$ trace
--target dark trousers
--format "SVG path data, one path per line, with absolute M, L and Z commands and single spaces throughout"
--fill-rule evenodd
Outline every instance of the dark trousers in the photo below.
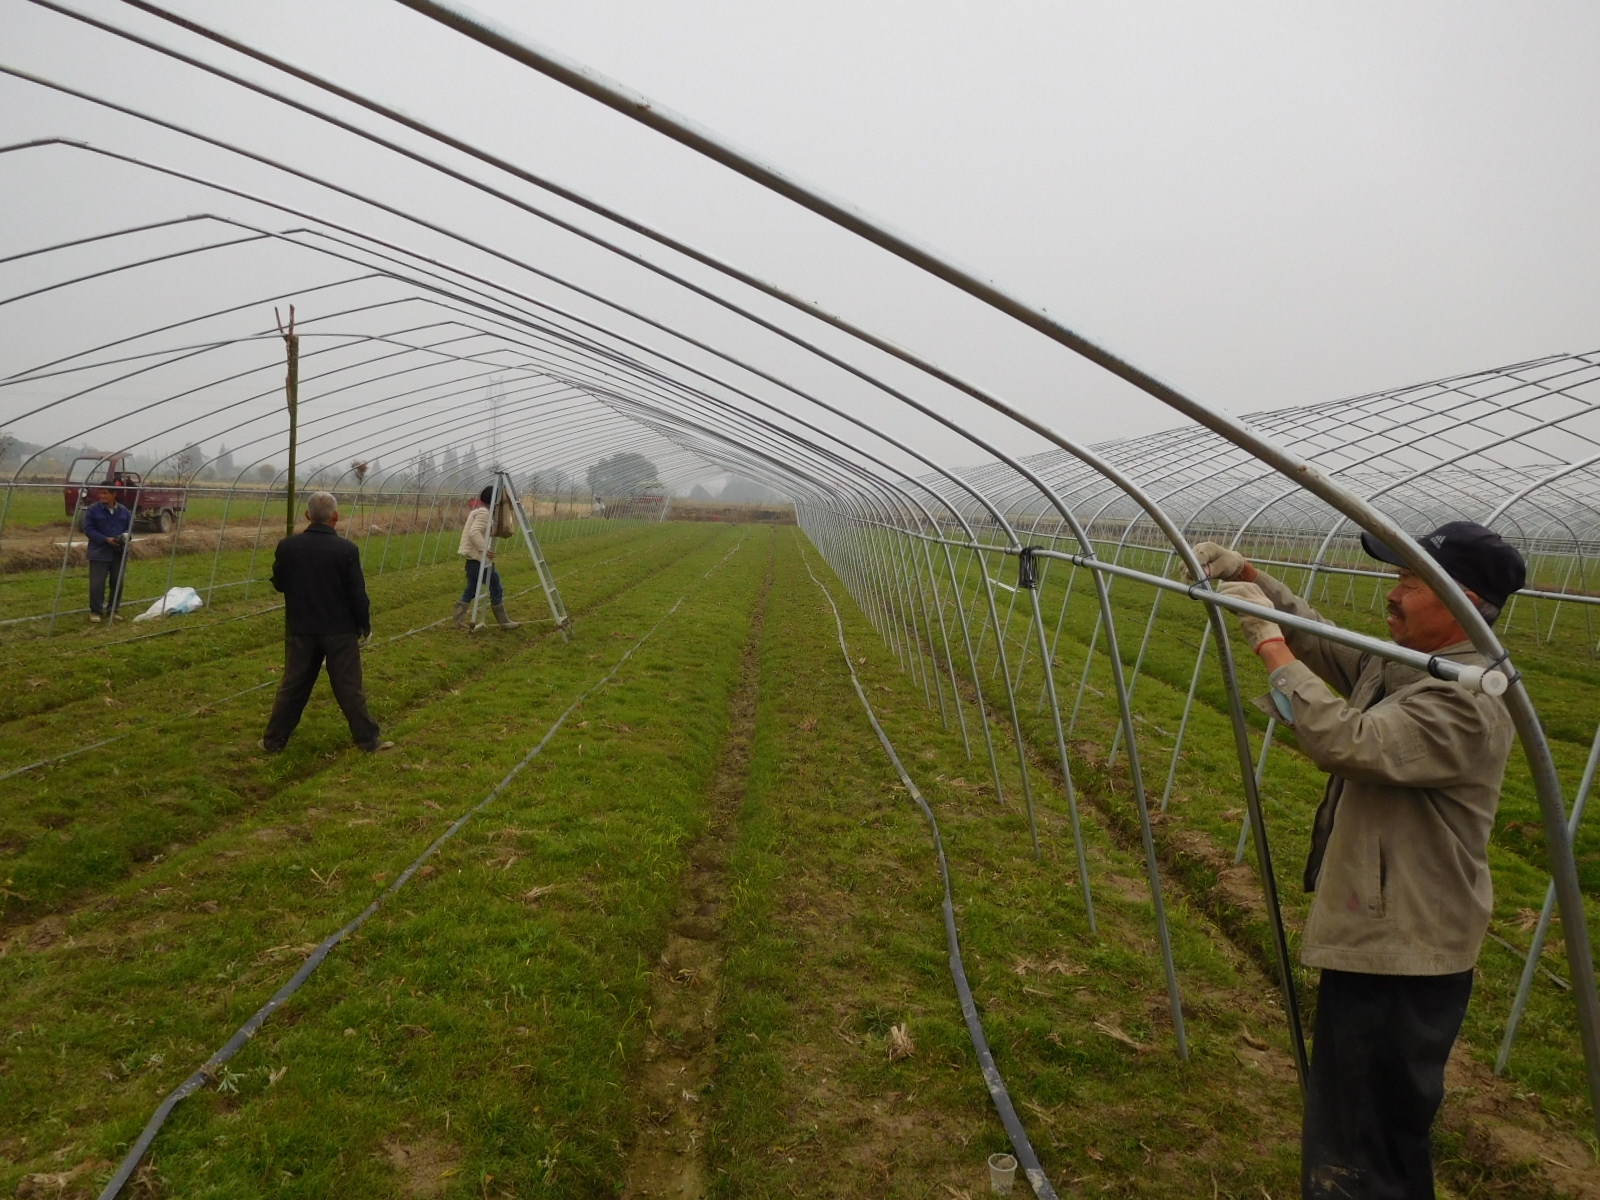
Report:
M 351 736 L 357 745 L 370 751 L 379 743 L 379 726 L 368 714 L 363 685 L 359 640 L 356 634 L 290 635 L 286 636 L 285 666 L 263 739 L 268 750 L 281 750 L 298 724 L 321 667 L 325 661 L 330 685 L 349 726 Z
M 115 613 L 120 604 L 124 572 L 125 554 L 120 554 L 111 561 L 89 560 L 89 605 L 91 612 L 96 614 Z M 104 603 L 108 578 L 111 583 L 111 601 L 108 611 Z
M 1389 976 L 1325 970 L 1321 973 L 1302 1137 L 1302 1200 L 1431 1200 L 1434 1196 L 1430 1129 L 1443 1097 L 1445 1064 L 1462 1023 L 1472 987 L 1472 971 L 1440 976 Z
M 471 558 L 465 560 L 466 585 L 460 600 L 471 603 L 478 589 L 480 568 L 483 564 Z M 503 604 L 503 589 L 501 579 L 494 567 L 491 563 L 488 567 L 488 586 L 491 604 L 498 605 Z

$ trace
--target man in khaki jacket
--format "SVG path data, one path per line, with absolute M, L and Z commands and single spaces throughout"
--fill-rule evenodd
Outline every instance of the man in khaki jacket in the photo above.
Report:
M 484 487 L 478 497 L 471 501 L 458 546 L 458 553 L 464 560 L 466 579 L 464 590 L 454 607 L 451 620 L 458 629 L 468 629 L 468 611 L 479 588 L 480 572 L 486 573 L 492 611 L 500 628 L 510 631 L 519 628 L 521 623 L 510 618 L 505 607 L 502 580 L 494 564 L 495 553 L 491 538 L 493 527 L 489 506 L 494 498 L 495 489 L 492 485 Z M 497 503 L 504 505 L 510 503 L 503 494 Z
M 1465 1015 L 1475 963 L 1493 907 L 1487 848 L 1514 731 L 1502 701 L 1462 685 L 1259 618 L 1240 615 L 1241 625 L 1284 701 L 1301 750 L 1331 777 L 1315 821 L 1304 886 L 1315 895 L 1302 940 L 1302 961 L 1321 970 L 1302 1142 L 1303 1197 L 1412 1200 L 1433 1197 L 1430 1128 L 1442 1098 L 1444 1066 Z M 1522 556 L 1491 530 L 1471 522 L 1452 522 L 1418 540 L 1491 622 L 1526 578 Z M 1456 620 L 1422 579 L 1402 566 L 1387 599 L 1390 635 L 1401 646 L 1467 664 L 1485 666 Z M 1303 599 L 1229 549 L 1203 542 L 1194 549 L 1203 568 L 1226 595 L 1325 622 Z M 1375 558 L 1399 566 L 1400 558 L 1389 546 L 1363 533 L 1363 547 Z

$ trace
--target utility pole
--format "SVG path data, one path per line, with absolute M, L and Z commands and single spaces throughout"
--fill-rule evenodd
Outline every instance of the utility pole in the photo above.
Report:
M 280 334 L 284 337 L 286 352 L 286 401 L 289 418 L 286 536 L 293 535 L 296 516 L 296 497 L 298 378 L 299 338 L 294 331 L 295 308 L 290 304 L 287 329 L 275 305 L 274 314 Z

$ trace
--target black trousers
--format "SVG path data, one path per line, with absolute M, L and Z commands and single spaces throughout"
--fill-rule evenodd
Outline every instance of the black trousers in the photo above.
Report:
M 1302 1200 L 1432 1200 L 1434 1194 L 1430 1129 L 1443 1097 L 1445 1064 L 1464 1018 L 1472 985 L 1472 970 L 1444 976 L 1393 976 L 1322 970 L 1302 1136 Z
M 89 605 L 91 612 L 96 614 L 115 613 L 120 604 L 124 573 L 125 552 L 111 561 L 89 560 Z M 108 578 L 111 584 L 111 599 L 108 610 L 104 602 Z
M 379 726 L 368 714 L 363 685 L 359 641 L 356 634 L 290 635 L 286 636 L 285 666 L 263 739 L 267 748 L 274 751 L 282 749 L 298 724 L 321 668 L 325 661 L 330 685 L 348 724 L 352 738 L 362 749 L 373 750 L 379 743 Z

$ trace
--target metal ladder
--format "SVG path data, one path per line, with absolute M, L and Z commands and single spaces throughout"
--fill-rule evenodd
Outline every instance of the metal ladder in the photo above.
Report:
M 535 566 L 555 623 L 565 641 L 571 642 L 573 623 L 565 608 L 554 577 L 543 554 L 541 545 L 522 507 L 519 496 L 508 472 L 497 468 L 494 473 L 493 489 L 489 506 L 489 536 L 485 538 L 486 556 L 480 563 L 478 586 L 473 599 L 470 620 L 472 628 L 479 628 L 478 615 L 488 587 L 487 550 L 493 546 L 495 518 L 502 495 L 508 500 L 515 522 Z

